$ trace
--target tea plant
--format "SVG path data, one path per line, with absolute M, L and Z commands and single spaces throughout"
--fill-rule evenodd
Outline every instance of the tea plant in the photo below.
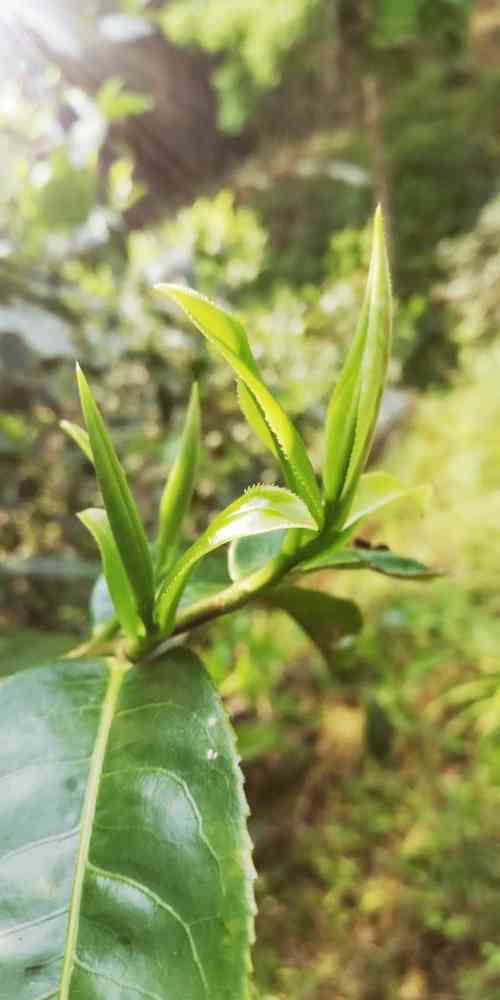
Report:
M 280 466 L 286 487 L 254 485 L 222 511 L 189 547 L 182 549 L 180 529 L 192 496 L 200 447 L 200 411 L 197 387 L 193 387 L 178 454 L 161 498 L 155 542 L 150 545 L 124 473 L 82 370 L 76 372 L 86 430 L 66 422 L 65 428 L 94 466 L 104 505 L 78 515 L 98 544 L 112 615 L 96 626 L 88 642 L 65 658 L 17 673 L 1 684 L 2 766 L 0 948 L 2 975 L 0 996 L 25 1000 L 117 1000 L 132 997 L 234 1000 L 248 996 L 254 909 L 250 842 L 246 828 L 247 811 L 233 735 L 223 707 L 199 658 L 178 640 L 199 625 L 255 601 L 288 611 L 330 659 L 339 640 L 360 630 L 361 616 L 355 604 L 299 584 L 303 575 L 328 570 L 365 569 L 406 578 L 432 575 L 423 565 L 388 551 L 349 545 L 364 518 L 395 499 L 421 493 L 380 472 L 364 473 L 387 371 L 391 332 L 391 293 L 381 214 L 377 211 L 367 289 L 357 331 L 328 407 L 321 489 L 300 434 L 262 380 L 243 327 L 235 317 L 186 287 L 160 286 L 156 291 L 181 309 L 235 371 L 240 406 L 248 422 Z M 228 544 L 227 581 L 216 590 L 213 575 L 203 573 L 213 551 Z

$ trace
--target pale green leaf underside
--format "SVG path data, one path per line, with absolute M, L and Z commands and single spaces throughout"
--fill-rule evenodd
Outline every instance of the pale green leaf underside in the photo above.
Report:
M 138 613 L 135 597 L 129 581 L 114 539 L 106 512 L 101 509 L 91 508 L 79 513 L 79 518 L 92 535 L 98 546 L 101 556 L 104 574 L 116 614 L 125 633 L 129 638 L 134 639 L 144 630 Z
M 85 430 L 75 423 L 65 420 L 60 420 L 60 428 L 67 434 L 80 449 L 91 464 L 95 463 L 94 462 L 89 436 Z
M 178 305 L 213 346 L 232 367 L 238 379 L 248 391 L 243 394 L 243 409 L 250 396 L 249 406 L 253 415 L 249 421 L 265 444 L 269 445 L 268 434 L 272 440 L 272 450 L 279 458 L 288 486 L 303 499 L 317 524 L 321 524 L 323 516 L 319 490 L 311 464 L 301 437 L 280 405 L 274 398 L 262 381 L 250 348 L 244 328 L 234 316 L 188 288 L 165 284 L 157 286 L 157 291 L 171 299 Z
M 231 579 L 236 581 L 259 569 L 279 552 L 285 537 L 285 532 L 281 530 L 261 535 L 244 537 L 234 540 L 231 544 L 228 551 L 228 568 Z
M 167 631 L 172 622 L 181 593 L 192 567 L 209 552 L 239 537 L 267 533 L 279 529 L 302 528 L 313 529 L 315 525 L 307 507 L 296 495 L 285 489 L 271 486 L 253 486 L 214 518 L 207 529 L 181 557 L 175 566 L 175 570 L 165 582 L 157 598 L 156 611 L 161 629 Z
M 253 910 L 251 858 L 245 824 L 246 809 L 232 735 L 213 686 L 198 660 L 189 652 L 177 652 L 146 670 L 114 661 L 71 661 L 27 671 L 5 681 L 0 687 L 2 803 L 0 823 L 0 996 L 6 1000 L 126 1000 L 144 997 L 156 1000 L 242 1000 L 246 997 Z

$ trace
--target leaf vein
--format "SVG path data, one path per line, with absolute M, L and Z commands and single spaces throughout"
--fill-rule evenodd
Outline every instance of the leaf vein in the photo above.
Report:
M 212 846 L 205 832 L 204 828 L 203 819 L 197 804 L 185 780 L 178 775 L 174 771 L 158 766 L 153 766 L 149 767 L 123 768 L 112 771 L 103 772 L 102 778 L 112 777 L 119 774 L 130 773 L 140 774 L 145 773 L 159 774 L 167 777 L 171 779 L 180 786 L 193 812 L 198 830 L 199 837 L 216 863 L 219 873 L 219 878 L 222 888 L 222 876 L 220 860 L 215 850 Z
M 101 978 L 118 986 L 126 988 L 128 990 L 132 990 L 151 1000 L 164 1000 L 159 994 L 149 992 L 134 984 L 119 980 L 104 973 L 97 969 L 95 969 L 90 966 L 77 957 L 75 957 L 75 964 L 85 972 L 96 977 Z
M 73 829 L 49 836 L 45 838 L 41 838 L 35 841 L 28 843 L 21 847 L 8 852 L 1 857 L 0 858 L 0 865 L 5 861 L 20 854 L 34 850 L 41 846 L 47 845 L 65 840 L 77 835 L 81 826 L 78 826 Z
M 50 913 L 23 923 L 15 925 L 0 932 L 0 938 L 6 937 L 13 933 L 31 928 L 52 920 L 64 914 L 68 911 L 68 907 L 66 906 Z
M 180 924 L 184 931 L 188 940 L 193 958 L 194 963 L 196 967 L 207 997 L 208 997 L 208 985 L 201 961 L 189 925 L 173 907 L 164 899 L 148 887 L 127 876 L 104 869 L 89 861 L 87 861 L 87 867 L 100 877 L 114 881 L 120 882 L 131 887 L 146 896 L 160 908 L 164 910 Z

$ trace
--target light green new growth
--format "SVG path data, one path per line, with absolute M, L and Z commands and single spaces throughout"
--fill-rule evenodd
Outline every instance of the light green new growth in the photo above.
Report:
M 355 337 L 329 404 L 327 415 L 323 475 L 327 525 L 338 525 L 348 510 L 369 453 L 374 433 L 387 372 L 391 338 L 392 321 L 391 288 L 381 209 L 377 208 L 374 219 L 372 251 L 366 293 Z
M 191 502 L 200 453 L 200 410 L 198 386 L 194 384 L 192 389 L 180 445 L 160 502 L 158 530 L 156 545 L 155 572 L 157 580 L 161 578 L 170 567 L 178 546 L 181 524 Z
M 81 369 L 77 365 L 77 374 L 81 403 L 92 450 L 97 478 L 113 535 L 131 586 L 135 594 L 140 615 L 148 629 L 153 625 L 154 585 L 153 568 L 147 540 L 141 520 L 127 482 L 125 474 L 117 457 L 102 418 L 94 401 L 90 389 Z
M 108 517 L 104 510 L 92 508 L 79 513 L 78 517 L 92 535 L 98 546 L 101 555 L 103 570 L 116 613 L 125 634 L 132 640 L 136 640 L 143 629 L 138 612 L 134 593 L 128 578 L 111 530 Z
M 258 413 L 257 432 L 265 444 L 269 444 L 269 437 L 261 432 L 264 423 L 273 442 L 272 451 L 279 459 L 287 484 L 307 505 L 318 527 L 322 524 L 323 514 L 319 489 L 303 440 L 287 415 L 262 381 L 242 324 L 231 314 L 190 289 L 168 284 L 157 286 L 156 291 L 174 301 L 231 366 L 250 397 L 252 413 Z M 248 419 L 248 408 L 243 405 L 243 413 Z M 250 415 L 250 423 L 256 430 L 256 423 Z

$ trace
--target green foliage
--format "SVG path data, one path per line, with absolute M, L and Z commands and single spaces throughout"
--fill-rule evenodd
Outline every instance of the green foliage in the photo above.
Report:
M 103 571 L 107 585 L 117 616 L 125 634 L 129 639 L 133 640 L 139 636 L 143 631 L 134 593 L 113 535 L 108 517 L 105 511 L 98 509 L 89 509 L 77 515 L 92 535 L 98 546 L 102 561 Z
M 473 229 L 465 234 L 441 241 L 437 249 L 437 258 L 441 273 L 441 279 L 435 289 L 436 299 L 448 308 L 450 315 L 450 335 L 457 346 L 464 364 L 468 363 L 471 353 L 481 339 L 490 340 L 496 338 L 499 327 L 499 315 L 498 302 L 495 291 L 500 259 L 498 252 L 498 237 L 500 229 L 500 199 L 496 195 L 482 210 Z
M 22 1000 L 37 994 L 87 998 L 132 993 L 183 994 L 197 1000 L 212 994 L 228 1000 L 245 997 L 253 916 L 251 884 L 253 872 L 245 823 L 246 811 L 232 733 L 207 674 L 192 653 L 176 652 L 147 672 L 117 660 L 84 660 L 55 664 L 19 674 L 2 685 L 2 771 L 4 783 L 2 818 L 3 865 L 8 858 L 9 877 L 1 894 L 3 991 Z M 14 936 L 17 948 L 9 947 Z
M 177 549 L 183 517 L 190 507 L 199 460 L 200 444 L 200 413 L 198 389 L 196 383 L 192 389 L 183 432 L 174 464 L 169 475 L 160 503 L 155 560 L 155 572 L 158 579 L 170 568 Z
M 204 197 L 196 199 L 192 205 L 181 208 L 174 220 L 165 226 L 160 237 L 161 247 L 187 258 L 191 263 L 193 280 L 197 288 L 209 295 L 215 295 L 221 287 L 232 291 L 253 283 L 265 265 L 268 236 L 259 218 L 251 208 L 237 204 L 233 191 L 223 187 L 213 198 Z
M 464 49 L 465 3 L 418 2 L 417 28 L 409 5 L 376 2 L 370 8 L 382 18 L 376 33 L 367 19 L 373 64 L 354 51 L 359 74 L 349 75 L 349 49 L 333 30 L 333 5 L 318 5 L 299 33 L 269 34 L 279 9 L 261 15 L 255 61 L 276 60 L 268 84 L 244 55 L 246 31 L 213 54 L 220 105 L 230 127 L 251 126 L 220 173 L 206 163 L 207 196 L 172 188 L 166 203 L 149 174 L 156 221 L 151 223 L 139 181 L 154 130 L 153 116 L 129 130 L 121 114 L 147 110 L 142 78 L 124 89 L 117 76 L 95 96 L 65 84 L 63 75 L 34 69 L 26 86 L 2 80 L 0 102 L 2 164 L 0 300 L 1 625 L 2 674 L 47 662 L 82 638 L 88 593 L 98 571 L 92 542 L 71 514 L 99 503 L 87 458 L 58 434 L 58 419 L 78 420 L 70 362 L 78 356 L 90 375 L 151 539 L 166 478 L 181 444 L 189 388 L 198 379 L 204 410 L 201 453 L 191 508 L 184 513 L 178 552 L 182 553 L 249 482 L 274 483 L 277 473 L 273 443 L 254 405 L 240 391 L 241 418 L 229 370 L 211 364 L 190 329 L 149 294 L 157 281 L 182 281 L 236 308 L 248 325 L 252 349 L 267 387 L 293 419 L 317 470 L 326 403 L 351 338 L 369 261 L 373 150 L 357 116 L 356 88 L 366 68 L 380 73 L 386 157 L 392 207 L 392 265 L 396 293 L 391 384 L 447 383 L 445 391 L 411 399 L 384 464 L 404 483 L 433 481 L 435 503 L 423 520 L 412 505 L 373 511 L 353 545 L 334 546 L 291 570 L 290 584 L 302 587 L 304 570 L 316 596 L 362 603 L 366 629 L 335 644 L 329 673 L 317 648 L 288 613 L 266 604 L 193 631 L 191 637 L 238 724 L 239 749 L 245 760 L 261 883 L 256 995 L 267 1000 L 322 1000 L 333 992 L 356 998 L 454 995 L 461 1000 L 484 1000 L 498 990 L 498 696 L 498 435 L 496 262 L 499 143 L 494 7 L 477 4 Z M 271 532 L 231 542 L 229 572 L 221 549 L 194 565 L 179 602 L 178 618 L 258 571 L 281 554 L 286 532 Z M 93 593 L 93 623 L 105 627 L 115 612 L 102 575 Z M 393 577 L 430 579 L 429 562 L 450 571 L 447 579 L 401 594 Z M 142 3 L 126 0 L 127 14 L 154 19 Z M 388 435 L 385 412 L 375 444 L 377 462 Z M 167 126 L 160 135 L 169 151 L 178 134 Z M 254 4 L 246 22 L 252 34 L 261 8 Z M 399 557 L 410 538 L 417 560 Z M 300 8 L 287 5 L 289 24 Z
M 262 438 L 262 424 L 264 420 L 269 432 L 264 439 L 268 441 L 271 435 L 273 450 L 279 457 L 287 483 L 305 502 L 315 522 L 321 526 L 322 516 L 319 494 L 314 474 L 302 439 L 283 410 L 262 382 L 243 327 L 236 317 L 224 311 L 191 291 L 172 286 L 159 286 L 156 291 L 168 296 L 185 311 L 187 315 L 229 363 L 246 390 L 252 409 L 245 407 L 245 415 L 254 420 L 254 411 L 257 411 L 258 433 Z
M 160 588 L 157 598 L 157 619 L 162 630 L 168 634 L 174 623 L 174 615 L 189 573 L 196 563 L 216 548 L 226 544 L 239 537 L 293 528 L 313 529 L 315 525 L 304 503 L 292 493 L 278 487 L 253 486 L 249 488 L 244 495 L 215 517 L 207 529 L 179 559 Z
M 327 510 L 327 523 L 334 523 L 349 509 L 371 446 L 387 371 L 392 329 L 392 311 L 389 269 L 385 248 L 382 220 L 379 209 L 375 217 L 373 248 L 365 300 L 354 340 L 328 408 L 326 430 L 324 475 Z
M 147 95 L 124 90 L 124 82 L 118 77 L 109 77 L 101 87 L 96 96 L 96 108 L 106 120 L 110 122 L 141 114 L 152 109 L 154 101 Z
M 115 554 L 107 545 L 108 555 L 115 571 L 121 566 L 120 559 L 125 568 L 130 586 L 134 593 L 139 614 L 147 628 L 151 626 L 153 619 L 154 591 L 153 567 L 145 533 L 125 476 L 82 371 L 78 367 L 77 372 L 81 403 L 88 433 L 98 480 L 119 558 L 115 559 Z M 96 521 L 86 518 L 85 523 L 96 530 Z M 131 624 L 129 613 L 126 620 Z M 112 595 L 114 589 L 110 587 Z
M 284 585 L 275 589 L 268 598 L 270 606 L 286 611 L 298 624 L 318 647 L 328 663 L 334 664 L 334 658 L 341 640 L 354 635 L 361 629 L 362 619 L 357 605 L 352 602 L 339 599 L 320 591 L 287 585 Z
M 162 28 L 170 39 L 181 45 L 196 43 L 212 53 L 224 53 L 224 60 L 214 74 L 213 81 L 220 100 L 219 118 L 221 126 L 228 131 L 237 132 L 242 128 L 254 107 L 258 94 L 279 83 L 281 66 L 286 55 L 301 39 L 319 5 L 318 0 L 280 0 L 270 7 L 261 1 L 241 0 L 236 4 L 228 0 L 209 0 L 201 10 L 196 0 L 176 0 L 163 8 L 160 18 Z

